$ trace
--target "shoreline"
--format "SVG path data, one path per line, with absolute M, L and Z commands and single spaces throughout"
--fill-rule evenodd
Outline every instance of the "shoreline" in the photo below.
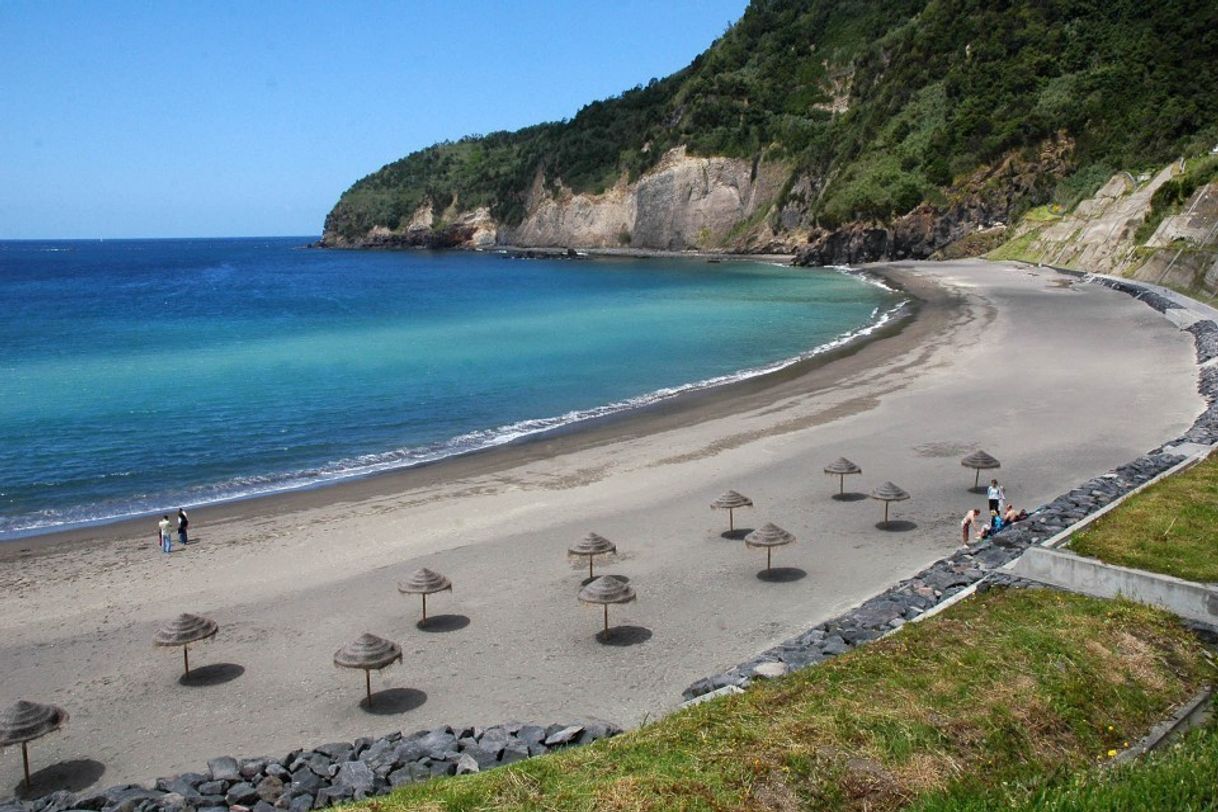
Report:
M 599 429 L 400 475 L 328 489 L 233 507 L 249 514 L 229 521 L 205 512 L 194 513 L 195 544 L 170 556 L 157 553 L 144 523 L 125 539 L 53 546 L 0 567 L 0 675 L 12 695 L 66 707 L 74 723 L 38 748 L 47 762 L 87 759 L 104 766 L 106 785 L 189 771 L 218 753 L 248 754 L 403 730 L 522 721 L 599 720 L 630 728 L 676 708 L 682 687 L 728 669 L 848 611 L 957 551 L 959 515 L 977 503 L 959 457 L 981 447 L 1002 459 L 1001 479 L 1015 505 L 1035 507 L 1187 430 L 1205 404 L 1197 390 L 1193 337 L 1131 297 L 1044 270 L 966 261 L 895 264 L 885 272 L 919 277 L 929 295 L 901 329 L 807 372 L 738 388 L 736 398 L 707 397 Z M 575 599 L 589 566 L 565 554 L 570 544 L 592 530 L 617 543 L 618 553 L 596 560 L 596 572 L 627 577 L 639 600 L 610 611 L 616 643 L 601 640 L 601 613 Z M 404 664 L 373 676 L 373 690 L 404 700 L 373 716 L 362 706 L 363 680 L 333 667 L 333 651 L 367 631 L 402 645 Z M 215 683 L 183 688 L 180 657 L 149 647 L 156 630 L 183 611 L 203 614 L 219 623 L 220 633 L 190 659 L 223 677 Z M 418 626 L 419 604 L 398 594 L 397 582 L 420 566 L 442 573 L 454 586 L 428 603 L 438 628 Z M 740 535 L 769 521 L 798 539 L 773 555 L 781 579 L 765 578 L 766 557 L 745 548 Z M 841 455 L 861 465 L 850 499 L 839 499 L 820 467 Z M 707 504 L 729 487 L 753 497 L 756 509 L 736 514 L 738 534 Z M 913 498 L 894 507 L 891 528 L 866 492 L 887 479 L 908 489 Z M 990 386 L 991 371 L 1013 364 L 1020 373 L 1018 386 Z M 0 785 L 15 783 L 18 765 L 0 761 Z
M 458 453 L 439 459 L 266 493 L 230 498 L 188 506 L 194 527 L 200 527 L 199 516 L 210 522 L 238 521 L 288 511 L 321 507 L 347 501 L 386 496 L 399 490 L 438 484 L 446 479 L 491 473 L 542 457 L 584 449 L 665 430 L 684 417 L 703 420 L 744 411 L 754 404 L 741 398 L 755 398 L 771 390 L 781 390 L 796 384 L 800 379 L 860 351 L 871 342 L 897 336 L 917 318 L 928 301 L 937 301 L 937 293 L 927 281 L 884 264 L 846 272 L 881 283 L 905 299 L 877 317 L 888 317 L 886 322 L 866 324 L 842 344 L 755 375 L 683 391 L 656 401 L 554 427 L 498 445 Z M 33 529 L 0 541 L 0 562 L 29 557 L 53 550 L 72 550 L 149 533 L 159 510 L 133 515 L 93 520 L 58 529 Z M 637 249 L 597 249 L 597 256 L 691 257 L 689 252 L 662 252 L 630 253 Z M 731 260 L 761 262 L 780 255 L 732 255 Z M 774 398 L 782 397 L 782 391 L 773 391 Z M 553 249 L 556 257 L 566 249 Z

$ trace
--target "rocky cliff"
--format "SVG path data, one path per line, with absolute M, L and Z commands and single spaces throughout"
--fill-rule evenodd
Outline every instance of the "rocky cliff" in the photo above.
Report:
M 1092 195 L 1067 212 L 1048 206 L 1033 211 L 1009 232 L 1007 242 L 991 253 L 995 258 L 1016 259 L 1138 279 L 1172 287 L 1200 297 L 1218 297 L 1218 179 L 1218 155 L 1189 162 L 1179 160 L 1155 172 L 1138 174 L 1117 172 Z

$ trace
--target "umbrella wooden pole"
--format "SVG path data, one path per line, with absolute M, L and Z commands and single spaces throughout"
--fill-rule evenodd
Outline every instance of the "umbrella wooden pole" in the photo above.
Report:
M 594 556 L 588 556 L 589 574 L 589 578 L 593 578 L 593 560 Z
M 734 532 L 734 522 L 733 509 L 729 507 L 729 532 Z
M 422 620 L 425 622 L 427 619 L 427 594 L 423 592 L 422 597 Z
M 372 696 L 370 688 L 370 670 L 365 669 L 366 683 L 366 691 L 367 701 L 370 709 L 372 705 Z
M 188 645 L 183 645 L 184 667 L 184 675 L 188 678 L 190 673 L 189 670 Z
M 885 501 L 884 506 L 885 504 L 884 523 L 886 527 L 888 523 L 889 511 L 889 502 Z
M 609 629 L 608 622 L 608 604 L 603 604 L 604 616 L 604 631 L 607 635 Z
M 844 474 L 839 474 L 839 495 L 844 495 Z
M 22 750 L 24 778 L 26 788 L 29 789 L 31 785 L 28 754 L 26 742 L 21 743 Z
M 771 548 L 767 547 L 767 570 L 768 572 L 771 568 L 772 552 Z
M 974 488 L 977 488 L 979 485 L 979 481 L 980 469 L 975 469 L 975 479 Z

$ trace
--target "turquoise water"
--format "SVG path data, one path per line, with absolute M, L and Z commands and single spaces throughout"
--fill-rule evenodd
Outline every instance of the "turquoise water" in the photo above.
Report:
M 71 525 L 300 487 L 443 458 L 655 401 L 680 390 L 731 380 L 788 361 L 874 323 L 898 301 L 892 293 L 847 274 L 754 263 L 656 259 L 520 260 L 492 253 L 343 252 L 302 249 L 303 238 L 0 243 L 0 539 Z

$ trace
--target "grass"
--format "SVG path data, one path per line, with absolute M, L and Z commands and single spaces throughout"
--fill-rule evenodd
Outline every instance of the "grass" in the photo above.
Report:
M 1218 484 L 1218 458 L 1211 458 L 1190 469 L 1167 478 L 1132 497 L 1073 538 L 1069 545 L 1073 551 L 1111 563 L 1206 583 L 1218 583 Z
M 1032 786 L 1095 763 L 1137 737 L 1213 675 L 1196 639 L 1163 613 L 1126 602 L 1104 601 L 1056 592 L 995 590 L 966 600 L 934 619 L 904 627 L 898 634 L 815 667 L 678 713 L 611 740 L 479 774 L 415 785 L 361 806 L 373 812 L 404 810 L 893 810 L 922 799 L 965 791 L 987 793 L 1013 786 Z
M 1041 256 L 1031 251 L 1031 246 L 1039 238 L 1046 225 L 1042 225 L 1038 227 L 1032 228 L 1020 235 L 1015 237 L 987 253 L 985 257 L 992 260 L 1007 261 L 1018 260 L 1032 262 L 1040 261 Z
M 1164 750 L 1118 768 L 1089 770 L 1031 791 L 1020 789 L 969 795 L 940 796 L 915 805 L 916 812 L 987 812 L 998 808 L 1020 812 L 1107 812 L 1149 809 L 1188 812 L 1218 809 L 1218 743 L 1218 724 L 1212 723 L 1190 732 Z

